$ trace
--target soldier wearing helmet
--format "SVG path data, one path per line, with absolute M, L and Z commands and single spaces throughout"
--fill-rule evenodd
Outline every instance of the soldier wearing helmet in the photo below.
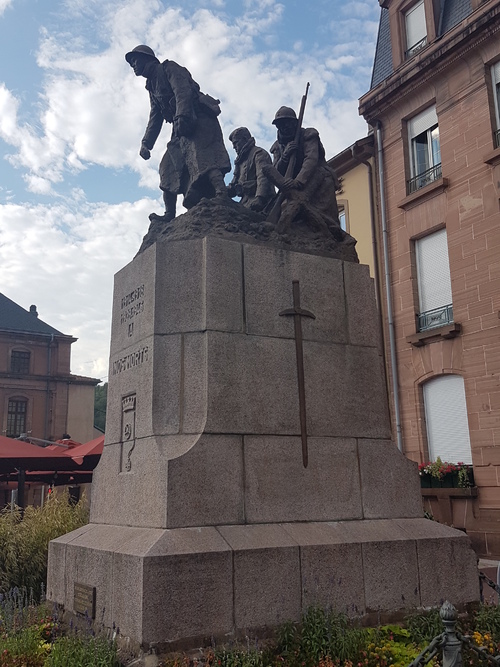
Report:
M 151 105 L 149 120 L 140 148 L 140 156 L 147 161 L 165 121 L 173 124 L 172 134 L 159 168 L 161 188 L 165 205 L 165 212 L 162 216 L 152 213 L 149 217 L 153 224 L 169 222 L 175 217 L 177 194 L 184 194 L 183 204 L 188 209 L 197 204 L 203 197 L 228 196 L 223 175 L 230 171 L 230 160 L 224 145 L 221 129 L 217 117 L 220 112 L 219 101 L 208 95 L 203 94 L 187 69 L 168 59 L 161 63 L 149 46 L 139 45 L 124 56 L 137 76 L 145 77 Z
M 254 138 L 246 127 L 241 127 L 232 131 L 229 136 L 237 155 L 234 164 L 234 172 L 232 181 L 228 186 L 229 197 L 241 196 L 240 203 L 251 210 L 262 211 L 275 194 L 274 187 L 266 177 L 263 170 L 265 165 L 271 165 L 271 159 L 266 150 L 257 146 Z
M 327 230 L 338 240 L 343 240 L 344 236 L 339 223 L 336 194 L 339 184 L 334 172 L 326 162 L 325 151 L 317 130 L 313 128 L 301 128 L 298 143 L 295 139 L 298 121 L 294 109 L 282 105 L 276 113 L 273 122 L 277 129 L 277 139 L 270 149 L 273 156 L 273 169 L 266 169 L 266 175 L 285 195 L 285 200 L 282 205 L 280 220 L 286 226 L 295 221 L 302 221 L 319 229 Z M 291 177 L 285 176 L 292 153 L 296 153 L 295 167 Z

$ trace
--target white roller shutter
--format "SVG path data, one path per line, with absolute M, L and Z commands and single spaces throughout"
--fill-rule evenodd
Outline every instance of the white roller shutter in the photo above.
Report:
M 496 84 L 500 83 L 500 62 L 499 62 L 494 65 L 491 68 L 493 80 L 493 83 Z
M 455 463 L 462 462 L 472 465 L 472 461 L 466 403 L 463 377 L 456 375 L 443 375 L 426 382 L 423 386 L 423 391 L 428 442 L 430 459 L 434 461 L 439 457 L 444 461 Z
M 417 44 L 427 36 L 424 4 L 423 0 L 418 3 L 409 11 L 405 14 L 407 48 L 408 50 Z
M 446 229 L 430 234 L 415 242 L 419 303 L 421 313 L 448 305 L 452 303 L 451 283 L 447 242 Z
M 438 124 L 438 119 L 435 107 L 433 105 L 408 121 L 409 135 L 410 140 Z
M 500 129 L 500 119 L 499 98 L 500 76 L 500 61 L 491 67 L 492 79 L 493 85 L 495 110 L 497 125 L 497 129 Z

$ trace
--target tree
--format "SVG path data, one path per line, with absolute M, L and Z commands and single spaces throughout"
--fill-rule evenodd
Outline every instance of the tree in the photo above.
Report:
M 106 417 L 107 395 L 108 383 L 104 383 L 103 385 L 97 385 L 95 388 L 94 419 L 94 425 L 104 432 Z

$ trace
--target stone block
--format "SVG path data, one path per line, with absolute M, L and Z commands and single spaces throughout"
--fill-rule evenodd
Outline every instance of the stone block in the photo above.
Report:
M 112 315 L 111 336 L 111 346 L 110 353 L 112 358 L 119 357 L 121 352 L 127 348 L 139 345 L 141 341 L 151 336 L 154 330 L 154 319 L 156 294 L 155 279 L 157 267 L 156 260 L 156 247 L 150 247 L 145 252 L 138 256 L 115 275 Z
M 401 609 L 407 610 L 421 606 L 417 553 L 415 540 L 391 540 L 386 542 L 380 541 L 363 542 L 362 547 L 363 565 L 365 588 L 365 599 L 367 611 L 376 611 L 380 610 L 389 611 Z
M 301 437 L 244 436 L 245 501 L 246 522 L 251 523 L 302 521 L 321 521 L 343 519 L 358 519 L 362 517 L 356 445 L 355 440 L 339 438 L 308 438 L 309 463 L 307 468 L 303 468 Z
M 168 461 L 166 457 L 161 455 L 155 437 L 137 440 L 130 456 L 131 468 L 127 472 L 124 463 L 128 458 L 120 444 L 105 447 L 98 466 L 94 472 L 91 512 L 91 522 L 99 523 L 164 528 L 166 524 L 167 487 L 166 481 Z
M 464 533 L 464 539 L 453 537 L 432 539 L 428 537 L 417 540 L 417 552 L 420 577 L 421 605 L 425 607 L 440 605 L 447 599 L 453 602 L 454 606 L 476 601 L 479 597 L 479 581 L 475 554 L 471 549 L 469 540 Z
M 304 345 L 304 356 L 308 433 L 312 436 L 332 436 L 378 438 L 390 438 L 386 390 L 381 372 L 379 355 L 375 348 L 338 345 L 328 346 L 306 341 Z
M 246 630 L 269 626 L 274 627 L 288 620 L 299 621 L 301 613 L 301 593 L 299 547 L 279 525 L 258 525 L 254 526 L 222 526 L 217 529 L 234 551 L 234 616 L 236 628 Z
M 293 340 L 212 332 L 208 332 L 208 413 L 204 431 L 211 433 L 300 433 L 295 345 Z
M 152 336 L 142 340 L 138 343 L 125 348 L 117 354 L 112 354 L 110 358 L 106 424 L 106 444 L 113 444 L 121 441 L 123 437 L 123 399 L 130 397 L 135 397 L 134 417 L 136 437 L 144 437 L 152 434 L 152 409 L 153 383 L 156 371 L 156 365 L 162 363 L 160 355 L 155 355 L 154 343 L 156 339 Z
M 151 396 L 144 396 L 140 393 L 137 397 L 138 408 L 148 408 L 152 411 L 151 420 L 152 428 L 151 433 L 144 433 L 137 429 L 137 437 L 143 437 L 149 435 L 177 434 L 180 430 L 182 421 L 181 409 L 183 405 L 181 392 L 183 388 L 182 384 L 183 380 L 184 348 L 182 335 L 171 335 L 169 336 L 155 336 L 154 343 L 154 356 L 155 362 Z
M 331 609 L 357 618 L 365 612 L 363 569 L 361 544 L 344 542 L 342 531 L 338 531 L 338 525 L 317 523 L 295 524 L 283 524 L 283 528 L 300 546 L 302 589 L 302 610 L 304 614 L 310 606 L 319 606 L 326 609 Z
M 191 434 L 203 432 L 206 423 L 208 391 L 207 384 L 207 334 L 194 333 L 182 335 L 182 362 L 180 398 L 181 402 L 179 432 Z
M 343 264 L 344 271 L 345 293 L 347 317 L 348 340 L 351 345 L 373 346 L 381 351 L 380 330 L 380 316 L 377 309 L 375 297 L 374 283 L 369 274 L 369 266 L 346 262 Z
M 168 489 L 167 528 L 173 528 L 191 526 L 201 526 L 222 524 L 243 523 L 244 519 L 242 436 L 229 436 L 203 435 L 187 453 L 170 461 L 168 468 Z
M 478 600 L 479 596 L 479 584 L 477 568 L 477 558 L 471 546 L 470 540 L 467 534 L 445 525 L 422 518 L 416 519 L 399 519 L 395 521 L 408 536 L 416 540 L 420 577 L 421 600 L 422 606 L 436 606 L 448 599 L 456 605 Z
M 205 253 L 205 244 L 203 239 L 172 242 L 157 242 L 155 246 L 157 250 L 156 267 L 156 295 L 154 317 L 154 332 L 158 334 L 166 334 L 186 332 L 202 331 L 206 330 Z
M 302 318 L 302 327 L 304 339 L 325 342 L 346 343 L 346 327 L 342 264 L 341 260 L 335 260 L 308 254 L 278 250 L 255 245 L 244 245 L 244 259 L 246 326 L 247 333 L 253 335 L 292 338 L 294 334 L 293 318 L 280 316 L 280 312 L 293 307 L 292 280 L 298 280 L 300 284 L 300 297 L 301 307 L 312 312 L 317 319 Z
M 165 532 L 145 556 L 143 574 L 142 643 L 165 643 L 182 639 L 218 636 L 231 632 L 233 628 L 233 586 L 231 550 L 225 541 L 214 528 L 187 528 Z
M 216 238 L 206 237 L 205 242 L 206 299 L 206 326 L 208 330 L 244 332 L 243 293 L 243 256 L 241 244 Z
M 371 440 L 359 439 L 358 444 L 359 464 L 363 503 L 363 516 L 368 519 L 383 518 L 420 518 L 423 514 L 422 502 L 417 464 L 406 458 L 390 440 Z

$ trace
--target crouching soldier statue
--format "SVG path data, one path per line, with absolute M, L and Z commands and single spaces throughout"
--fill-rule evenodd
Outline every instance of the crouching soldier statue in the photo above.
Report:
M 257 146 L 255 140 L 246 127 L 241 127 L 234 130 L 229 136 L 237 155 L 234 165 L 234 173 L 232 181 L 228 186 L 228 193 L 230 197 L 241 196 L 240 203 L 254 211 L 261 212 L 275 195 L 274 187 L 264 174 L 264 167 L 272 164 L 270 155 L 264 149 Z

